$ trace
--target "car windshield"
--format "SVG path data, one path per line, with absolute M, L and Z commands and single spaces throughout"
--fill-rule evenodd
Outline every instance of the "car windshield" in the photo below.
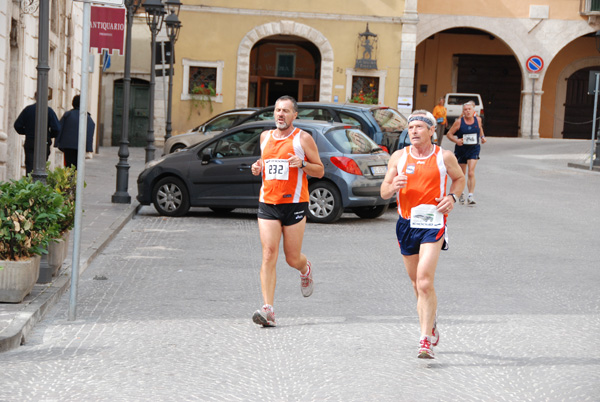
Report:
M 405 117 L 395 110 L 390 108 L 380 108 L 372 110 L 372 114 L 383 132 L 388 132 L 396 131 L 400 132 L 407 127 L 407 121 Z
M 328 131 L 325 136 L 336 149 L 345 154 L 368 154 L 382 151 L 380 147 L 361 131 L 355 128 L 342 128 Z
M 452 96 L 448 96 L 448 105 L 463 105 L 468 102 L 473 101 L 478 107 L 479 103 L 479 99 L 477 96 L 461 95 L 454 95 Z

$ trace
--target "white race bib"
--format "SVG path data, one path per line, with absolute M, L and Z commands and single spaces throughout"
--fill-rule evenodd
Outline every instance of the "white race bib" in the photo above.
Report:
M 474 134 L 464 134 L 462 138 L 463 138 L 463 144 L 466 145 L 473 145 L 477 144 L 477 138 L 478 134 L 472 133 Z
M 439 229 L 443 228 L 444 224 L 443 219 L 443 214 L 437 211 L 436 205 L 422 204 L 418 206 L 411 209 L 410 228 L 435 229 Z
M 289 161 L 286 159 L 266 159 L 265 162 L 265 180 L 288 180 L 289 174 Z

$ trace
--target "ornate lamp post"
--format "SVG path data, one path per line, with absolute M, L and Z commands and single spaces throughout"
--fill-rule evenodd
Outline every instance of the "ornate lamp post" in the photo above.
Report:
M 162 26 L 163 18 L 165 12 L 165 8 L 161 0 L 145 0 L 143 4 L 146 14 L 146 20 L 151 32 L 151 77 L 149 89 L 149 121 L 147 139 L 148 143 L 146 149 L 145 161 L 146 163 L 154 159 L 155 148 L 154 145 L 154 105 L 155 83 L 155 78 L 156 74 L 155 69 L 155 57 L 156 37 Z
M 142 0 L 125 0 L 127 24 L 125 55 L 124 77 L 123 82 L 123 106 L 122 129 L 120 145 L 118 154 L 119 158 L 119 162 L 116 166 L 117 171 L 116 180 L 116 191 L 112 197 L 112 203 L 131 203 L 131 198 L 128 192 L 128 171 L 130 167 L 128 163 L 129 151 L 128 147 L 130 94 L 131 80 L 130 74 L 131 66 L 131 34 L 133 23 L 133 17 L 141 4 Z
M 167 29 L 167 35 L 169 38 L 170 43 L 169 72 L 168 99 L 166 126 L 165 140 L 171 137 L 172 125 L 171 126 L 172 103 L 173 79 L 174 49 L 175 42 L 177 41 L 179 31 L 182 25 L 177 16 L 179 8 L 181 4 L 178 0 L 177 2 L 176 8 L 171 8 L 171 14 L 165 18 L 165 22 Z M 166 2 L 168 8 L 170 3 L 176 2 L 172 0 Z
M 46 168 L 47 139 L 48 131 L 48 73 L 50 69 L 48 64 L 49 54 L 49 0 L 39 2 L 38 52 L 37 81 L 36 116 L 35 125 L 34 152 L 33 170 L 31 174 L 34 180 L 45 182 L 47 177 Z

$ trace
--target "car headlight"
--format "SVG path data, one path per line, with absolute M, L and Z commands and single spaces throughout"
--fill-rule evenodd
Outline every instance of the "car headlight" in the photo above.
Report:
M 163 160 L 165 158 L 161 158 L 154 160 L 150 161 L 145 164 L 145 169 L 149 169 L 155 166 Z

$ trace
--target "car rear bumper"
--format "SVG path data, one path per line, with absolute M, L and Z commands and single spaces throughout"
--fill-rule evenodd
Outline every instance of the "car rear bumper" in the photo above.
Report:
M 380 188 L 384 178 L 378 179 L 368 178 L 361 176 L 352 182 L 352 184 L 348 198 L 349 203 L 345 207 L 356 207 L 365 206 L 384 205 L 390 202 L 380 197 Z

